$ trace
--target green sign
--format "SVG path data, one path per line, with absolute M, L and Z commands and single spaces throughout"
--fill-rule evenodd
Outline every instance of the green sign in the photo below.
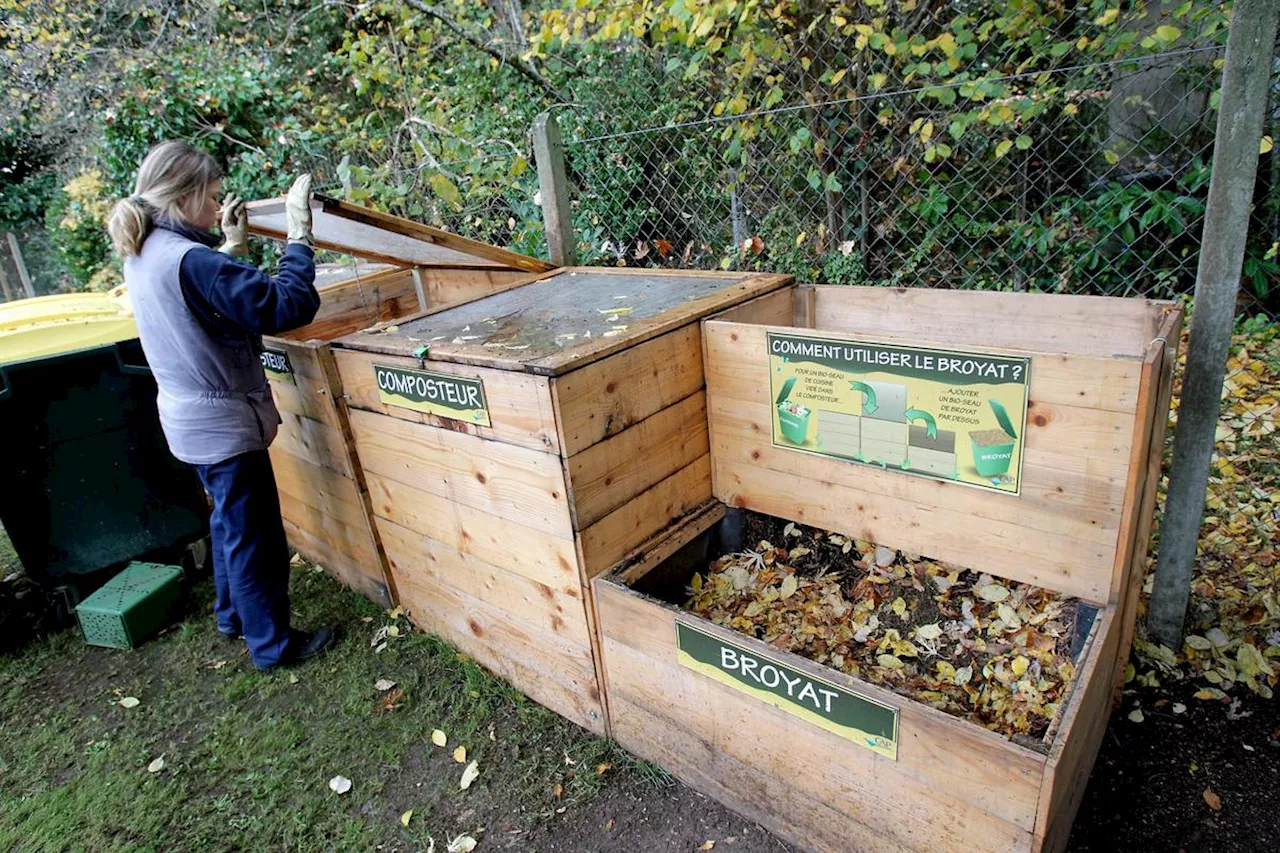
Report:
M 898 711 L 890 706 L 858 694 L 827 680 L 804 673 L 771 657 L 720 638 L 678 618 L 676 622 L 678 657 L 681 664 L 702 674 L 894 760 L 897 759 Z
M 482 380 L 440 373 L 373 364 L 380 400 L 387 405 L 409 409 L 467 423 L 491 426 Z
M 287 353 L 281 350 L 269 349 L 264 349 L 260 356 L 262 365 L 267 378 L 290 384 L 295 384 L 294 372 Z
M 1013 494 L 1019 494 L 1030 368 L 1029 358 L 768 332 L 774 445 Z

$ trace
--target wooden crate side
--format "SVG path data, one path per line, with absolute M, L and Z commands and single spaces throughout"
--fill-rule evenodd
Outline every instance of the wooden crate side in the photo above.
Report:
M 279 341 L 329 341 L 381 322 L 415 312 L 419 309 L 412 273 L 410 269 L 393 269 L 358 279 L 354 278 L 320 290 L 321 306 L 312 323 L 281 336 L 267 339 L 267 346 L 277 346 Z
M 1146 476 L 1138 511 L 1139 522 L 1128 568 L 1127 588 L 1124 593 L 1120 614 L 1121 634 L 1115 683 L 1114 701 L 1118 703 L 1125 670 L 1135 635 L 1137 613 L 1155 519 L 1155 508 L 1161 475 L 1178 354 L 1181 339 L 1182 311 L 1177 309 L 1170 312 L 1158 330 L 1160 336 L 1152 343 L 1161 349 L 1158 386 L 1151 418 L 1151 437 L 1145 462 Z
M 708 318 L 707 321 L 720 321 L 747 324 L 777 326 L 803 325 L 799 322 L 803 312 L 803 307 L 812 295 L 813 290 L 812 286 L 803 286 L 791 285 L 755 298 L 724 310 Z
M 766 327 L 712 321 L 704 324 L 710 424 L 716 496 L 728 503 L 808 523 L 1101 602 L 1111 600 L 1117 532 L 1121 523 L 1133 447 L 1133 426 L 1140 390 L 1142 363 L 1130 361 L 1114 362 L 1085 357 L 1043 356 L 1033 362 L 1020 497 L 1015 497 L 774 447 L 771 435 Z M 1111 405 L 1099 409 L 1073 402 L 1100 377 L 1109 381 Z
M 360 462 L 366 473 L 377 474 L 509 520 L 568 539 L 573 533 L 560 457 L 519 446 L 364 411 L 352 410 L 350 416 Z
M 444 543 L 458 552 L 520 575 L 554 589 L 580 586 L 577 558 L 573 541 L 505 519 L 374 473 L 367 476 L 374 514 L 404 528 Z
M 707 454 L 709 450 L 705 392 L 700 391 L 654 414 L 624 431 L 600 442 L 564 461 L 572 500 L 571 504 L 576 530 L 585 529 L 663 480 Z
M 671 523 L 697 508 L 711 498 L 711 462 L 708 454 L 650 488 L 578 534 L 584 578 L 592 578 L 612 567 Z
M 1043 352 L 1068 353 L 1106 357 L 1122 355 L 1139 358 L 1144 354 L 1150 317 L 1165 303 L 1146 300 L 1082 296 L 908 288 L 816 286 L 816 328 L 872 336 L 902 336 L 904 318 L 909 318 L 912 329 L 928 330 L 929 337 L 939 344 L 966 348 L 974 341 L 984 341 L 988 345 Z
M 1127 415 L 1135 413 L 1142 361 L 1136 358 L 1114 359 L 1085 356 L 1068 356 L 1018 351 L 1032 358 L 1029 382 L 1030 399 L 1038 405 L 1102 410 Z M 766 332 L 792 333 L 795 329 L 732 323 L 721 320 L 709 320 L 703 323 L 704 358 L 708 366 L 708 386 L 714 381 L 710 370 L 715 370 L 716 392 L 743 399 L 768 398 L 768 381 L 761 386 L 760 377 L 767 374 Z M 923 346 L 935 345 L 937 341 L 916 339 L 898 341 Z M 965 347 L 978 352 L 989 351 L 1000 352 L 991 347 Z M 876 336 L 876 340 L 891 341 L 887 336 Z M 814 329 L 812 335 L 821 336 L 821 329 Z
M 700 390 L 704 384 L 700 328 L 694 323 L 553 379 L 551 388 L 556 408 L 561 455 L 571 457 L 620 432 Z
M 537 280 L 540 276 L 521 270 L 488 269 L 484 270 L 468 270 L 427 267 L 420 271 L 427 294 L 429 306 L 435 307 L 460 303 L 483 297 L 504 288 Z
M 605 722 L 590 643 L 585 639 L 586 618 L 584 602 L 566 600 L 562 631 L 542 627 L 550 622 L 549 602 L 545 601 L 533 612 L 504 609 L 493 592 L 482 589 L 478 595 L 442 580 L 421 546 L 421 538 L 387 521 L 377 519 L 402 603 L 418 629 L 435 633 L 543 705 L 587 729 L 603 734 Z M 450 578 L 465 581 L 472 567 L 460 565 Z M 567 635 L 571 621 L 582 629 L 573 636 Z M 436 550 L 436 556 L 449 552 Z
M 328 424 L 285 410 L 280 410 L 281 423 L 272 447 L 303 459 L 317 463 L 339 476 L 354 478 L 347 450 L 346 439 L 340 430 Z
M 1109 607 L 1100 612 L 1101 622 L 1080 670 L 1068 706 L 1049 756 L 1039 803 L 1033 850 L 1037 853 L 1058 853 L 1065 849 L 1072 825 L 1109 720 L 1121 627 L 1114 608 Z
M 338 429 L 343 428 L 337 410 L 333 404 L 324 380 L 310 377 L 302 374 L 295 374 L 293 384 L 274 381 L 270 381 L 272 396 L 278 410 L 308 418 Z
M 287 539 L 299 553 L 321 565 L 345 585 L 360 592 L 379 606 L 388 609 L 396 606 L 393 596 L 379 574 L 370 573 L 349 554 L 337 547 L 328 539 L 296 525 L 288 518 L 283 518 Z
M 417 359 L 338 349 L 335 353 L 345 398 L 350 408 L 377 413 L 402 420 L 557 454 L 560 447 L 550 387 L 547 379 L 522 373 L 463 366 L 440 362 L 427 362 Z M 384 404 L 380 399 L 374 372 L 374 364 L 435 372 L 477 379 L 483 383 L 492 426 L 486 427 Z
M 1012 499 L 1006 495 L 969 489 L 941 481 L 912 479 L 906 484 L 902 473 L 858 466 L 849 462 L 774 446 L 769 434 L 771 410 L 766 403 L 715 396 L 710 408 L 718 450 L 735 451 L 740 462 L 858 485 L 872 493 L 945 502 L 947 495 L 965 490 L 960 503 L 980 517 L 1019 522 L 1036 529 L 1069 534 L 1088 541 L 1113 543 L 1118 523 L 1116 517 L 1125 497 L 1127 459 L 1090 458 L 1082 454 L 1070 465 L 1071 456 L 1056 448 L 1045 449 L 1041 429 L 1028 426 L 1020 495 Z M 1062 437 L 1066 428 L 1052 431 Z
M 881 691 L 862 690 L 901 708 L 899 761 L 894 762 L 679 665 L 675 645 L 675 610 L 603 579 L 595 581 L 610 699 L 613 736 L 628 748 L 659 763 L 697 787 L 712 792 L 810 850 L 845 851 L 863 840 L 871 849 L 948 850 L 1028 850 L 1045 759 L 960 720 L 932 718 L 927 709 Z M 788 654 L 788 665 L 813 666 Z M 796 806 L 801 802 L 823 806 L 811 811 Z M 819 666 L 824 678 L 839 675 Z M 731 635 L 740 645 L 747 638 Z

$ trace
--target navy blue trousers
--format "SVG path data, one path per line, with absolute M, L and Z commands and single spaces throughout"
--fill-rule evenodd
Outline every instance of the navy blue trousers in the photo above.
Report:
M 240 455 L 216 464 L 194 466 L 214 503 L 210 523 L 216 593 L 215 608 L 218 629 L 229 636 L 243 634 L 254 666 L 264 668 L 280 663 L 290 636 L 289 556 L 274 475 L 268 453 L 264 450 Z

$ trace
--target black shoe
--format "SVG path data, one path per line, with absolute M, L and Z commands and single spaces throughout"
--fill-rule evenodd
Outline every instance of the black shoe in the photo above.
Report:
M 233 645 L 239 645 L 243 644 L 244 639 L 242 634 L 237 633 L 233 634 L 224 632 L 219 630 L 219 634 L 226 643 Z
M 336 626 L 325 626 L 310 632 L 292 630 L 288 646 L 279 665 L 288 665 L 299 664 L 311 659 L 322 655 L 335 645 L 338 638 Z

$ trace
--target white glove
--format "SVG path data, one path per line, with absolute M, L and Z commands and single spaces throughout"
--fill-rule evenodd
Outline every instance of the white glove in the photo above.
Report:
M 310 246 L 314 244 L 312 233 L 311 191 L 312 177 L 308 173 L 297 177 L 287 194 L 286 203 L 287 238 L 289 242 L 301 242 Z
M 218 250 L 228 255 L 241 256 L 247 254 L 247 211 L 244 201 L 236 195 L 232 194 L 223 199 L 222 207 L 221 230 L 225 242 Z

